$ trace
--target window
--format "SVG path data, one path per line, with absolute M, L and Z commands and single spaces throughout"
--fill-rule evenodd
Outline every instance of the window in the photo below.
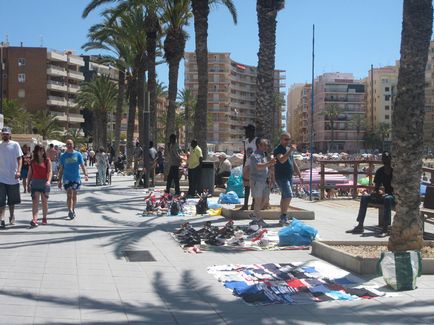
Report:
M 385 101 L 390 101 L 391 95 L 385 95 Z
M 26 61 L 25 58 L 18 58 L 18 66 L 21 67 L 26 65 Z
M 25 98 L 25 90 L 23 89 L 19 89 L 18 92 L 18 98 Z
M 390 91 L 390 88 L 389 87 L 385 87 L 385 91 L 388 92 Z
M 385 115 L 385 119 L 388 120 L 390 119 L 390 116 L 389 115 Z
M 389 105 L 385 105 L 385 110 L 389 110 L 390 108 L 390 106 Z
M 20 83 L 24 83 L 26 79 L 26 75 L 23 73 L 19 74 L 18 75 L 18 82 Z

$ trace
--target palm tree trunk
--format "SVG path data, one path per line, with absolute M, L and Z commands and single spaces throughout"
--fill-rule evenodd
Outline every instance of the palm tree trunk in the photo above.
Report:
M 168 108 L 165 135 L 165 143 L 169 143 L 169 135 L 176 132 L 175 118 L 176 110 L 177 87 L 179 68 L 179 60 L 170 60 L 169 63 L 169 85 L 168 92 L 169 104 Z
M 137 90 L 138 121 L 139 133 L 139 141 L 144 149 L 147 145 L 145 142 L 145 132 L 148 130 L 145 130 L 144 116 L 145 102 L 145 66 L 141 64 L 138 69 Z
M 334 121 L 332 120 L 330 121 L 331 131 L 331 142 L 329 150 L 329 152 L 332 152 L 333 151 L 334 143 Z
M 129 77 L 128 81 L 129 101 L 128 121 L 127 124 L 127 168 L 131 168 L 133 158 L 134 142 L 133 144 L 134 138 L 135 120 L 136 116 L 137 96 L 136 78 L 137 74 L 133 71 L 133 75 Z
M 99 138 L 100 146 L 104 148 L 107 152 L 108 149 L 107 144 L 107 129 L 108 113 L 106 109 L 101 109 L 98 113 L 99 119 L 98 117 L 99 131 Z
M 194 17 L 195 38 L 196 50 L 195 48 L 198 71 L 198 91 L 197 102 L 195 111 L 193 132 L 195 139 L 197 139 L 199 147 L 201 148 L 205 160 L 207 156 L 207 115 L 208 93 L 208 51 L 207 47 L 208 29 L 209 0 L 192 0 L 192 6 Z
M 258 63 L 256 84 L 257 88 L 256 95 L 256 127 L 258 135 L 271 139 L 274 125 L 270 125 L 274 117 L 269 115 L 274 113 L 272 109 L 271 113 L 269 109 L 273 107 L 275 56 L 276 38 L 276 22 L 277 10 L 274 4 L 275 1 L 265 0 L 257 0 L 257 4 L 256 8 L 257 12 L 259 36 L 259 42 Z
M 190 126 L 189 128 L 190 120 L 190 109 L 188 104 L 187 106 L 186 104 L 184 113 L 185 115 L 185 138 L 184 149 L 187 150 L 190 139 L 189 138 Z
M 388 247 L 392 251 L 419 250 L 423 247 L 423 237 L 419 215 L 419 196 L 420 176 L 422 172 L 424 110 L 425 98 L 425 73 L 432 30 L 433 11 L 432 0 L 404 0 L 403 17 L 403 26 L 401 38 L 401 54 L 397 90 L 397 94 L 392 117 L 392 142 L 394 159 L 393 164 L 393 185 L 397 202 L 396 212 Z
M 156 65 L 156 52 L 158 32 L 160 28 L 158 18 L 154 11 L 150 11 L 145 21 L 147 28 L 146 36 L 147 56 L 148 60 L 147 64 L 148 74 L 148 84 L 147 90 L 149 91 L 150 107 L 149 106 L 150 114 L 150 139 L 156 142 L 157 132 L 157 113 L 156 104 L 157 100 Z
M 119 154 L 120 139 L 123 108 L 123 103 L 125 92 L 125 71 L 121 69 L 119 70 L 118 87 L 118 94 L 116 106 L 115 120 L 114 143 L 115 158 L 117 158 Z

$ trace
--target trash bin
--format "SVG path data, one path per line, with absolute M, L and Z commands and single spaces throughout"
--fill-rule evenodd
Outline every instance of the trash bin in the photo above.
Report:
M 208 189 L 210 194 L 213 194 L 214 191 L 215 177 L 214 163 L 211 161 L 204 161 L 202 162 L 201 175 L 201 185 L 200 185 L 202 189 Z

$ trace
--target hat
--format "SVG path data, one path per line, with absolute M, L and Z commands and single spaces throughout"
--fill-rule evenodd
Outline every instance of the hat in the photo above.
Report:
M 3 127 L 1 131 L 1 133 L 6 134 L 11 134 L 11 128 L 9 127 Z
M 225 153 L 220 153 L 218 157 L 221 158 L 225 158 L 226 160 L 227 156 Z
M 255 126 L 253 124 L 249 124 L 246 126 L 244 126 L 244 129 L 249 130 L 255 130 Z

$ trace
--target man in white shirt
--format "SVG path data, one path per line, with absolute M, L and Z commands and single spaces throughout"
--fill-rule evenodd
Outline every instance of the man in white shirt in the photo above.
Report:
M 22 156 L 23 154 L 19 144 L 16 142 L 11 140 L 11 129 L 8 127 L 4 127 L 1 132 L 2 134 L 2 141 L 0 144 L 0 229 L 6 229 L 4 218 L 6 203 L 9 207 L 10 216 L 9 221 L 11 225 L 15 224 L 14 208 L 16 204 L 21 204 L 19 184 L 20 172 L 22 164 Z
M 224 177 L 229 177 L 231 173 L 231 163 L 227 158 L 226 154 L 222 152 L 219 156 L 219 160 L 216 171 L 215 178 L 215 186 L 224 188 L 225 186 L 223 180 Z
M 255 135 L 255 125 L 249 124 L 244 127 L 246 139 L 243 142 L 244 155 L 243 160 L 243 180 L 245 192 L 244 203 L 240 210 L 247 210 L 249 201 L 250 192 L 249 169 L 250 158 L 251 154 L 257 150 L 256 142 L 257 138 Z M 253 207 L 253 201 L 252 204 Z

